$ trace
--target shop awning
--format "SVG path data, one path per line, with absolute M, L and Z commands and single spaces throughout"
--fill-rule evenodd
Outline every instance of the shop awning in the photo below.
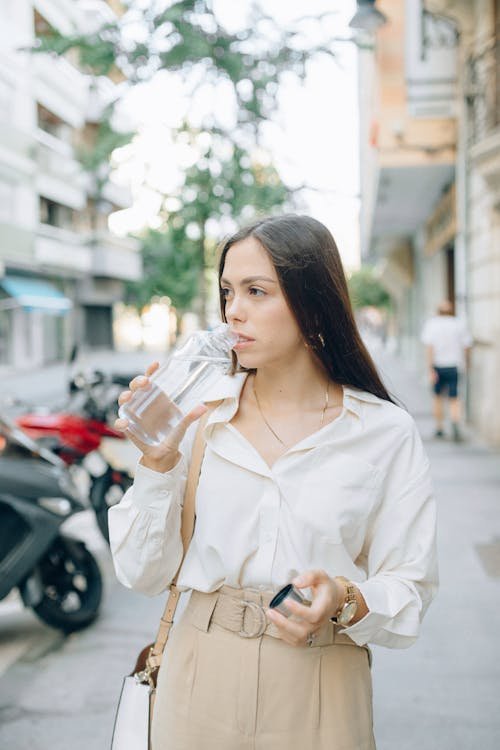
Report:
M 6 276 L 0 279 L 0 287 L 20 306 L 29 311 L 41 311 L 47 313 L 59 315 L 67 313 L 72 308 L 72 302 L 67 297 L 50 282 L 40 278 L 28 277 L 7 274 Z

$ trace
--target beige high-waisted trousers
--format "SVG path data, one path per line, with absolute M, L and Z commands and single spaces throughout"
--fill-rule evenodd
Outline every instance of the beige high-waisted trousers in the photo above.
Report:
M 319 633 L 313 647 L 293 647 L 278 638 L 275 626 L 266 623 L 259 605 L 267 606 L 272 595 L 250 590 L 233 589 L 225 586 L 210 595 L 194 591 L 180 621 L 172 630 L 159 672 L 152 731 L 152 750 L 375 750 L 372 726 L 372 695 L 369 650 L 356 645 L 330 624 Z

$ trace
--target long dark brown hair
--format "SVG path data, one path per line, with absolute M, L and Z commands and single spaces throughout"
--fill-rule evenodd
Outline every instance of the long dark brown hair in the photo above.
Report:
M 357 329 L 349 296 L 347 284 L 339 253 L 333 237 L 325 226 L 313 218 L 293 214 L 262 219 L 242 229 L 225 241 L 221 246 L 219 269 L 219 283 L 223 272 L 227 253 L 234 244 L 249 237 L 257 239 L 268 254 L 276 270 L 281 288 L 305 340 L 309 345 L 333 381 L 341 385 L 351 386 L 371 393 L 385 400 L 393 401 L 383 383 Z M 220 291 L 221 318 L 225 321 L 225 299 Z

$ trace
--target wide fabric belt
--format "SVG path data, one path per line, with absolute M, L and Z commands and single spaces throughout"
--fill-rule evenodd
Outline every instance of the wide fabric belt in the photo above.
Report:
M 209 594 L 193 590 L 185 615 L 186 620 L 200 629 L 208 631 L 211 625 L 215 624 L 239 635 L 244 638 L 257 638 L 263 636 L 281 638 L 277 627 L 266 619 L 265 611 L 275 592 L 261 591 L 254 589 L 239 589 L 227 586 L 223 586 L 218 590 Z M 333 623 L 329 622 L 317 634 L 314 640 L 313 647 L 337 644 L 355 646 L 357 645 Z

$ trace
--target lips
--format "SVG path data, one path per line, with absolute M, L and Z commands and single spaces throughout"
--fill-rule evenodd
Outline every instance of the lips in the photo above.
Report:
M 233 333 L 238 336 L 238 340 L 237 343 L 243 343 L 251 341 L 254 341 L 254 339 L 241 333 L 234 331 Z
M 246 348 L 252 344 L 255 340 L 243 334 L 238 332 L 234 332 L 238 337 L 238 341 L 232 346 L 233 350 L 238 351 L 242 350 Z

